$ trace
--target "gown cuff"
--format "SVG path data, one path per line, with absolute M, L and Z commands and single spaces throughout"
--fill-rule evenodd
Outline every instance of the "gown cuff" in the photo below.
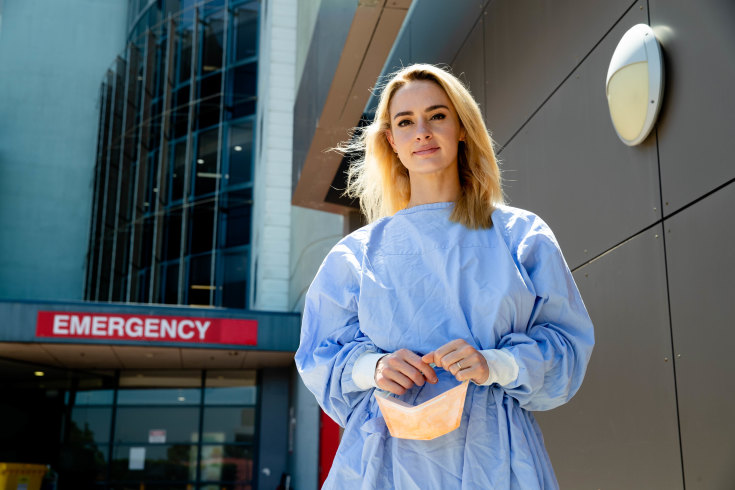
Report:
M 489 368 L 489 375 L 487 380 L 479 385 L 488 386 L 495 383 L 504 386 L 516 380 L 518 376 L 519 367 L 514 357 L 510 354 L 503 350 L 497 349 L 479 350 L 486 360 Z
M 358 358 L 353 366 L 352 375 L 353 381 L 357 387 L 363 390 L 366 390 L 377 387 L 375 380 L 375 372 L 378 360 L 387 354 L 385 353 L 378 353 L 370 351 L 364 351 Z

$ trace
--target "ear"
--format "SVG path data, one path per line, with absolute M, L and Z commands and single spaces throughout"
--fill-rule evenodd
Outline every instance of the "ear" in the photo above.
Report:
M 464 127 L 462 126 L 461 125 L 459 132 L 459 141 L 463 141 L 463 143 L 466 139 L 466 131 Z
M 386 129 L 385 132 L 386 139 L 387 139 L 393 150 L 393 151 L 397 153 L 397 150 L 394 141 L 393 137 L 392 132 L 390 129 Z

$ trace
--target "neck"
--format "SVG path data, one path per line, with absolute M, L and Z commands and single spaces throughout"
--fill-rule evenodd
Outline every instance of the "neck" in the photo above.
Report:
M 460 194 L 461 190 L 458 173 L 456 167 L 449 167 L 447 172 L 440 173 L 424 174 L 414 174 L 410 175 L 411 196 L 409 200 L 408 207 L 439 202 L 452 202 L 456 201 Z

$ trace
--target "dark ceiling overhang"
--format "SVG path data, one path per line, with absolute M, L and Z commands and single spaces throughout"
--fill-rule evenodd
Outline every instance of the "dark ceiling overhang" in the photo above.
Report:
M 293 205 L 342 214 L 355 210 L 348 200 L 334 199 L 335 191 L 332 186 L 343 163 L 340 153 L 326 151 L 349 137 L 349 130 L 357 126 L 371 94 L 370 90 L 381 73 L 400 31 L 412 0 L 359 0 L 354 11 L 337 8 L 328 1 L 323 1 L 318 17 L 297 96 L 294 115 Z M 330 34 L 321 36 L 321 31 Z

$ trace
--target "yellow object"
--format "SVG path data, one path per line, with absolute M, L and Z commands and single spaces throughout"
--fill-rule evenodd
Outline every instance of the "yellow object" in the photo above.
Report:
M 608 84 L 607 95 L 611 116 L 615 128 L 622 138 L 629 141 L 635 141 L 644 129 L 649 103 L 649 87 L 648 62 L 638 62 L 626 66 L 617 71 L 610 79 Z
M 40 490 L 43 478 L 47 470 L 46 465 L 18 463 L 0 463 L 0 490 Z
M 463 410 L 468 384 L 467 380 L 459 385 L 421 404 L 414 406 L 392 397 L 388 393 L 375 391 L 376 399 L 391 436 L 404 439 L 425 440 L 430 440 L 448 433 L 459 427 Z

